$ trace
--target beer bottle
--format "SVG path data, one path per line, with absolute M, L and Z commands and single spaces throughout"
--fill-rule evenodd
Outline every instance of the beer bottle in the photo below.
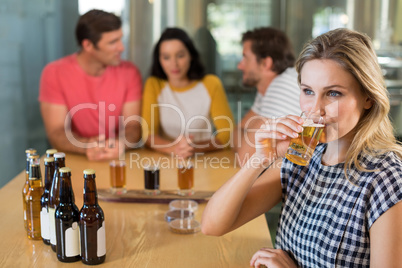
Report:
M 41 197 L 43 193 L 43 189 L 40 168 L 40 160 L 36 155 L 32 155 L 28 157 L 30 161 L 29 170 L 29 186 L 28 191 L 26 196 L 27 212 L 27 232 L 28 238 L 36 240 L 41 238 L 41 225 L 40 221 L 41 203 Z
M 56 149 L 47 149 L 46 152 L 46 157 L 54 157 L 54 154 L 58 152 L 57 151 Z
M 49 214 L 49 195 L 51 184 L 52 184 L 55 167 L 54 157 L 46 157 L 44 160 L 45 164 L 44 187 L 44 192 L 41 198 L 41 210 L 40 214 L 41 224 L 41 234 L 43 241 L 46 245 L 50 245 L 50 237 Z
M 54 154 L 55 162 L 55 172 L 54 172 L 52 184 L 50 189 L 49 198 L 49 219 L 50 239 L 51 247 L 54 252 L 56 252 L 56 241 L 55 218 L 55 211 L 60 201 L 59 196 L 60 190 L 59 169 L 60 168 L 65 167 L 65 154 L 60 152 Z
M 26 166 L 25 181 L 22 190 L 23 209 L 23 214 L 24 226 L 25 230 L 27 230 L 27 226 L 26 207 L 26 195 L 28 191 L 29 185 L 29 166 L 30 162 L 28 157 L 31 155 L 37 154 L 36 153 L 36 149 L 30 148 L 25 151 L 26 155 Z
M 74 202 L 74 195 L 71 182 L 71 169 L 67 167 L 59 168 L 59 179 L 61 180 L 60 195 L 60 202 L 55 212 L 56 234 L 57 243 L 56 241 L 57 256 L 58 260 L 64 262 L 72 262 L 80 260 L 80 235 L 78 223 L 79 223 L 79 211 Z
M 81 248 L 81 259 L 84 264 L 94 265 L 104 262 L 106 255 L 105 231 L 104 214 L 102 209 L 98 204 L 96 184 L 95 181 L 95 171 L 92 169 L 86 169 L 84 172 L 84 193 L 83 197 L 84 201 L 83 206 L 80 211 L 80 218 Z

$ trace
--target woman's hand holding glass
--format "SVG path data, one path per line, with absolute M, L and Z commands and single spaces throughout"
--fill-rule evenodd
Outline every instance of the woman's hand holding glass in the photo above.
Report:
M 304 121 L 303 127 L 303 131 L 296 137 L 290 141 L 290 144 L 286 154 L 286 158 L 297 165 L 306 166 L 308 165 L 312 157 L 314 151 L 316 147 L 320 140 L 321 134 L 323 133 L 325 126 L 325 120 L 323 116 L 318 112 L 303 112 L 301 116 Z
M 304 120 L 301 117 L 293 115 L 287 115 L 289 116 L 272 119 L 268 119 L 260 128 L 255 135 L 255 148 L 256 150 L 255 157 L 259 158 L 262 162 L 264 164 L 270 163 L 274 161 L 279 157 L 284 157 L 285 155 L 291 139 L 297 137 L 299 133 L 303 131 L 302 125 Z

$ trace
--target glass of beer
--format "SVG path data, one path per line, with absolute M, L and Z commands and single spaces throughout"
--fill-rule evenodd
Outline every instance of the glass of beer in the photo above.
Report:
M 159 191 L 160 183 L 160 170 L 158 166 L 154 165 L 149 165 L 144 167 L 144 190 L 145 194 L 150 195 L 156 195 L 160 194 L 160 189 Z
M 289 147 L 286 154 L 286 158 L 292 162 L 298 165 L 304 166 L 308 165 L 310 161 L 314 151 L 318 143 L 325 126 L 325 122 L 324 118 L 319 115 L 321 114 L 307 112 L 303 112 L 301 116 L 304 120 L 303 127 L 303 131 L 299 134 L 297 138 L 291 139 Z
M 188 196 L 194 194 L 193 188 L 194 184 L 194 167 L 193 162 L 189 161 L 185 163 L 179 163 L 178 166 L 178 188 L 179 186 L 178 194 L 182 196 Z
M 113 160 L 109 163 L 110 169 L 110 179 L 111 189 L 112 193 L 117 194 L 123 194 L 127 192 L 126 187 L 126 166 L 125 161 L 121 160 Z

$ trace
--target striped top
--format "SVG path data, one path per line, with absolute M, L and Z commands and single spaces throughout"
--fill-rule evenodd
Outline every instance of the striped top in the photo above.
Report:
M 319 144 L 316 149 L 309 165 L 304 167 L 296 165 L 284 158 L 281 171 L 282 197 L 283 205 L 277 233 L 276 247 L 286 251 L 302 267 L 370 267 L 370 242 L 369 231 L 374 222 L 385 212 L 394 205 L 402 200 L 402 160 L 392 152 L 376 157 L 369 155 L 360 155 L 360 162 L 364 168 L 375 171 L 369 172 L 361 172 L 352 167 L 348 174 L 349 182 L 345 176 L 343 163 L 332 166 L 325 166 L 321 164 L 322 155 L 326 148 L 326 144 Z
M 299 103 L 300 89 L 297 82 L 297 71 L 293 68 L 287 68 L 283 73 L 274 78 L 268 87 L 265 95 L 261 95 L 258 91 L 254 103 L 251 109 L 255 113 L 259 115 L 263 116 L 267 118 L 284 116 L 290 114 L 297 115 L 301 114 L 300 104 Z
M 142 108 L 142 115 L 143 119 L 146 123 L 147 129 L 144 129 L 144 137 L 148 134 L 159 134 L 173 140 L 184 134 L 191 134 L 195 142 L 211 139 L 212 136 L 216 137 L 222 145 L 229 145 L 230 138 L 233 127 L 233 118 L 222 83 L 216 75 L 207 75 L 201 80 L 195 81 L 186 87 L 182 88 L 176 88 L 169 84 L 168 81 L 153 77 L 148 78 L 145 85 Z

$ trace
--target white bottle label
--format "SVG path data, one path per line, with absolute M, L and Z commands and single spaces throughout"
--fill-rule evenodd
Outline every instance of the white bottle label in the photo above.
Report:
M 105 255 L 106 253 L 106 248 L 105 231 L 105 222 L 103 222 L 101 227 L 97 230 L 97 256 L 100 257 Z
M 73 222 L 72 227 L 67 229 L 65 232 L 65 253 L 66 257 L 71 257 L 75 256 L 80 255 L 80 234 L 78 224 L 78 222 Z
M 56 238 L 55 215 L 55 209 L 53 208 L 49 208 L 49 219 L 50 241 L 52 245 L 56 245 Z
M 41 235 L 43 239 L 49 240 L 50 238 L 50 232 L 49 221 L 49 217 L 47 209 L 44 207 L 43 207 L 40 213 L 41 231 Z
M 23 211 L 24 218 L 25 222 L 27 219 L 26 214 L 26 210 Z

